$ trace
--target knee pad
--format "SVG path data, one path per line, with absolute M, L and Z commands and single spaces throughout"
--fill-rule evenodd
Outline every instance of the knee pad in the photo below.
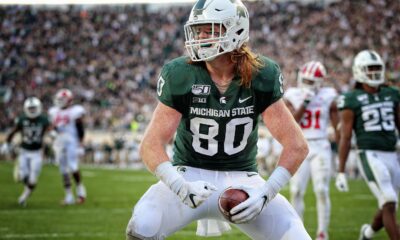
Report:
M 135 239 L 135 237 L 140 239 L 151 240 L 161 240 L 165 238 L 160 232 L 162 220 L 162 211 L 159 207 L 149 204 L 141 204 L 135 208 L 133 215 L 128 224 L 126 231 L 127 239 Z

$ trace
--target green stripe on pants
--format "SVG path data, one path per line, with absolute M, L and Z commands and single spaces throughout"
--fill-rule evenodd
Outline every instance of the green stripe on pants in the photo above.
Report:
M 376 182 L 376 181 L 370 166 L 368 162 L 368 160 L 365 151 L 361 151 L 359 154 L 361 162 L 362 167 L 368 181 L 371 181 Z

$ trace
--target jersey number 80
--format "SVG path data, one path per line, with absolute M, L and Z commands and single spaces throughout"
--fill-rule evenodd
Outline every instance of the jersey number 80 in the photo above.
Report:
M 212 156 L 218 153 L 218 142 L 215 138 L 219 133 L 220 128 L 218 123 L 213 119 L 209 119 L 196 117 L 190 120 L 190 129 L 193 134 L 192 146 L 196 152 L 209 156 Z M 245 117 L 243 118 L 236 118 L 232 119 L 226 124 L 226 128 L 224 140 L 224 152 L 229 155 L 235 154 L 241 151 L 245 148 L 247 144 L 247 140 L 252 131 L 253 127 L 253 120 L 249 117 Z M 243 136 L 241 140 L 239 145 L 235 147 L 234 144 L 235 134 L 239 126 L 244 126 Z M 208 133 L 200 133 L 200 128 L 202 124 L 208 126 Z M 202 142 L 206 141 L 207 145 L 206 147 L 202 146 Z

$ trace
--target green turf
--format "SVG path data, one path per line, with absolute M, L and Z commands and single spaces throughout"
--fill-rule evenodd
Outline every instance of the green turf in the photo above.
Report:
M 83 167 L 82 171 L 88 194 L 88 200 L 84 205 L 63 207 L 58 204 L 63 197 L 63 192 L 60 175 L 56 166 L 44 165 L 37 189 L 29 200 L 28 206 L 24 208 L 17 205 L 16 201 L 22 190 L 22 185 L 13 182 L 12 175 L 12 164 L 2 161 L 0 165 L 0 239 L 64 239 L 68 240 L 93 239 L 124 239 L 124 231 L 131 214 L 132 207 L 146 190 L 156 179 L 145 171 L 121 170 L 102 169 L 91 167 Z M 372 196 L 362 180 L 350 181 L 351 193 L 339 193 L 332 187 L 331 191 L 332 213 L 330 232 L 330 240 L 337 240 L 357 239 L 360 226 L 365 222 L 369 222 L 376 209 L 376 201 Z M 316 214 L 314 197 L 309 187 L 306 198 L 305 227 L 313 238 L 316 230 Z M 192 224 L 173 235 L 168 239 L 205 239 L 194 236 L 196 224 Z M 232 231 L 220 237 L 207 239 L 250 239 L 234 228 Z M 374 239 L 387 239 L 386 233 L 382 231 Z M 287 188 L 281 191 L 286 197 L 288 193 Z

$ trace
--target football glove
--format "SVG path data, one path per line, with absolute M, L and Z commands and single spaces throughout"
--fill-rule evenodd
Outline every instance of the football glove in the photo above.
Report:
M 10 153 L 10 148 L 11 148 L 9 144 L 6 142 L 4 143 L 3 143 L 0 149 L 0 153 L 4 155 L 6 155 Z
M 315 96 L 316 95 L 314 91 L 308 90 L 305 95 L 305 98 L 303 104 L 305 108 L 312 100 Z
M 231 209 L 230 214 L 232 215 L 231 219 L 235 224 L 245 223 L 250 221 L 256 218 L 261 212 L 267 203 L 271 201 L 275 197 L 282 187 L 288 183 L 291 177 L 290 172 L 285 168 L 280 166 L 276 168 L 267 181 L 263 186 L 257 188 L 253 188 L 244 186 L 234 187 L 240 189 L 241 189 L 247 192 L 249 196 L 247 200 L 243 202 Z
M 207 182 L 202 181 L 190 182 L 185 181 L 178 191 L 177 193 L 182 202 L 192 208 L 196 208 L 204 202 L 217 188 L 211 184 Z
M 339 172 L 337 175 L 335 183 L 337 190 L 341 192 L 348 192 L 349 190 L 347 179 L 345 173 Z
M 169 161 L 161 163 L 155 170 L 155 175 L 164 183 L 175 193 L 176 193 L 183 203 L 188 206 L 192 208 L 196 208 L 204 202 L 213 192 L 217 190 L 215 186 L 208 182 L 202 181 L 189 182 L 184 179 L 176 170 Z

